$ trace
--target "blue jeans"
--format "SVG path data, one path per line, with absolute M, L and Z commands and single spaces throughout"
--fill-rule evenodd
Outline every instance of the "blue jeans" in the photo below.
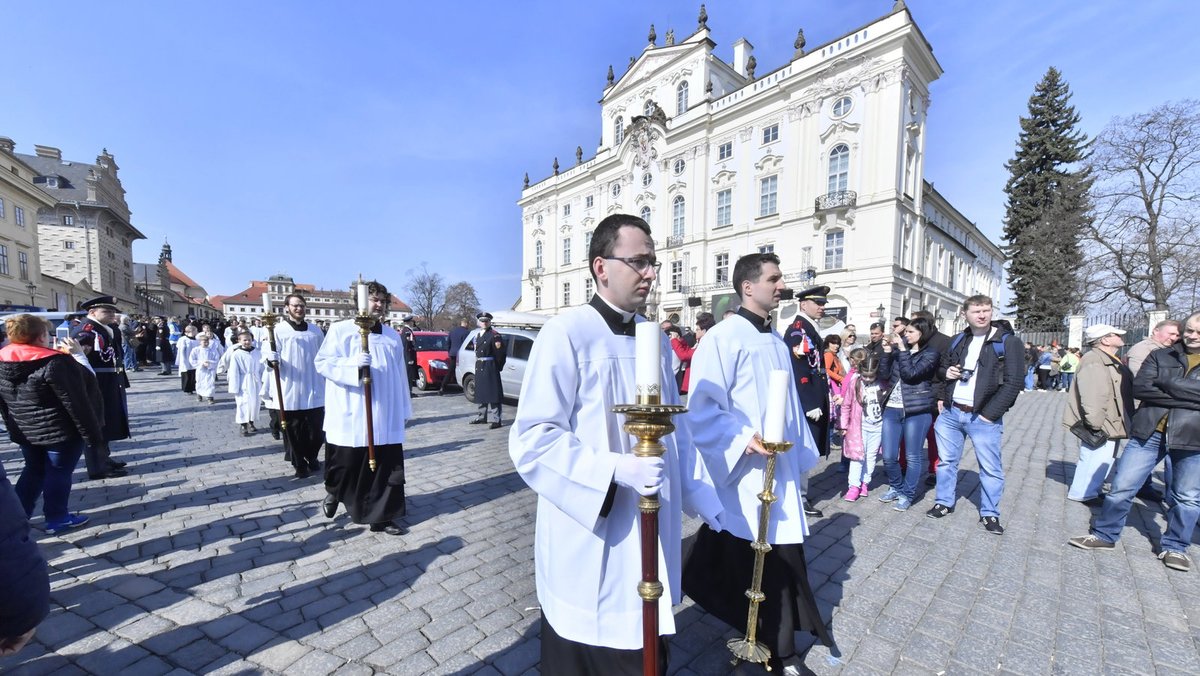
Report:
M 138 366 L 136 358 L 136 349 L 126 343 L 124 346 L 123 363 L 124 368 L 128 371 L 135 370 Z
M 1166 454 L 1172 458 L 1172 472 L 1167 487 L 1171 504 L 1167 513 L 1167 532 L 1162 536 L 1160 544 L 1162 551 L 1186 552 L 1200 513 L 1200 453 L 1165 448 L 1161 433 L 1156 432 L 1144 441 L 1130 438 L 1117 462 L 1117 472 L 1100 514 L 1095 521 L 1092 533 L 1107 542 L 1116 542 L 1125 524 L 1134 497 L 1156 465 Z
M 84 448 L 82 438 L 51 446 L 29 445 L 19 446 L 26 462 L 14 488 L 27 515 L 31 517 L 39 494 L 43 499 L 43 513 L 47 523 L 62 522 L 68 515 L 67 504 L 72 482 L 72 474 Z
M 906 416 L 901 408 L 885 408 L 883 420 L 882 439 L 883 454 L 886 477 L 891 487 L 911 501 L 913 500 L 927 461 L 924 449 L 925 439 L 932 421 L 932 414 L 926 413 Z M 906 459 L 906 469 L 902 476 L 899 461 L 900 441 L 903 436 Z
M 964 451 L 965 439 L 969 436 L 972 442 L 979 467 L 979 475 L 981 490 L 980 516 L 999 516 L 998 507 L 1003 493 L 1004 479 L 1001 457 L 1002 419 L 990 423 L 980 418 L 979 413 L 968 413 L 957 408 L 952 407 L 940 413 L 934 426 L 938 442 L 939 460 L 937 471 L 936 502 L 953 509 L 957 498 L 956 490 L 958 466 Z
M 1060 372 L 1060 387 L 1065 390 L 1070 388 L 1074 379 L 1075 373 L 1073 372 Z

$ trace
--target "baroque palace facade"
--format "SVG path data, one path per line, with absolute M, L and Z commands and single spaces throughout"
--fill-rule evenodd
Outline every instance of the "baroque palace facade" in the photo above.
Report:
M 759 250 L 779 254 L 789 287 L 831 286 L 827 315 L 864 327 L 873 320 L 923 309 L 933 311 L 944 331 L 956 326 L 960 301 L 977 292 L 997 297 L 1003 276 L 1003 252 L 925 180 L 923 162 L 929 85 L 943 73 L 928 44 L 901 1 L 888 15 L 807 52 L 800 32 L 791 62 L 760 76 L 749 41 L 734 42 L 732 64 L 717 59 L 703 10 L 695 33 L 676 43 L 671 32 L 659 47 L 652 27 L 648 45 L 619 79 L 611 73 L 601 101 L 602 142 L 595 156 L 585 161 L 579 148 L 574 166 L 535 183 L 527 181 L 521 197 L 524 262 L 519 310 L 552 314 L 587 301 L 593 291 L 586 258 L 592 229 L 612 212 L 638 214 L 651 224 L 662 271 L 646 307 L 648 316 L 691 324 L 700 310 L 718 314 L 732 304 L 731 270 L 738 257 Z M 798 312 L 794 301 L 780 306 L 779 320 L 786 323 Z

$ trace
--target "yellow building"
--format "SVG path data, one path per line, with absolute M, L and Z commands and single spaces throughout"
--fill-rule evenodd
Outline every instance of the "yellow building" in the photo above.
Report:
M 48 288 L 43 288 L 38 251 L 38 210 L 53 208 L 57 202 L 54 198 L 34 185 L 35 170 L 13 154 L 14 144 L 11 139 L 0 137 L 0 308 L 20 309 L 52 307 L 52 298 Z

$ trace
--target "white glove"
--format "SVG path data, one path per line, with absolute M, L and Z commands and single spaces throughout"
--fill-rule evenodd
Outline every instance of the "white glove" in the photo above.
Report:
M 662 458 L 642 458 L 629 454 L 620 457 L 615 468 L 614 479 L 617 483 L 632 488 L 642 496 L 649 496 L 655 494 L 661 486 L 663 480 L 664 462 Z
M 360 353 L 358 360 L 358 367 L 369 367 L 371 364 L 371 357 L 370 353 L 363 352 L 365 353 Z
M 723 531 L 724 511 L 715 515 L 705 514 L 700 515 L 706 525 L 714 532 L 719 532 Z
M 805 415 L 810 419 L 814 421 L 818 421 L 821 419 L 823 412 L 820 408 L 814 408 L 814 409 L 807 411 Z
M 262 352 L 263 352 L 263 356 L 267 362 L 273 362 L 277 361 L 278 357 L 277 353 L 269 348 L 265 348 Z

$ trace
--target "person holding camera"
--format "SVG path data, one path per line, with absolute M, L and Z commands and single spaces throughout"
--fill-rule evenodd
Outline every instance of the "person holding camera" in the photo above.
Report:
M 1085 339 L 1092 348 L 1080 359 L 1077 375 L 1069 389 L 1067 406 L 1062 423 L 1081 439 L 1079 458 L 1067 496 L 1070 500 L 1098 504 L 1102 498 L 1101 489 L 1112 468 L 1119 440 L 1127 437 L 1128 422 L 1134 407 L 1132 392 L 1133 375 L 1116 355 L 1124 344 L 1122 336 L 1126 332 L 1106 324 L 1086 328 Z
M 927 319 L 917 318 L 902 326 L 883 343 L 884 357 L 879 369 L 880 377 L 891 383 L 883 415 L 882 442 L 885 471 L 891 487 L 879 500 L 886 503 L 893 502 L 895 511 L 908 511 L 916 497 L 916 490 L 925 467 L 924 442 L 932 423 L 937 401 L 934 381 L 941 358 L 937 352 L 929 348 L 929 342 L 936 330 Z M 899 465 L 899 452 L 903 438 L 907 462 L 903 474 Z
M 1001 535 L 1004 531 L 999 519 L 999 504 L 1003 493 L 1004 479 L 1001 457 L 1002 417 L 1014 404 L 1022 388 L 1025 368 L 1022 342 L 1005 322 L 992 322 L 993 302 L 989 296 L 975 295 L 967 298 L 961 306 L 968 325 L 963 332 L 953 337 L 949 349 L 941 358 L 937 375 L 945 381 L 942 393 L 943 409 L 934 426 L 938 441 L 939 455 L 936 486 L 936 503 L 926 514 L 931 518 L 942 518 L 953 512 L 957 497 L 957 473 L 967 436 L 971 438 L 978 462 L 981 492 L 980 523 L 988 533 Z

